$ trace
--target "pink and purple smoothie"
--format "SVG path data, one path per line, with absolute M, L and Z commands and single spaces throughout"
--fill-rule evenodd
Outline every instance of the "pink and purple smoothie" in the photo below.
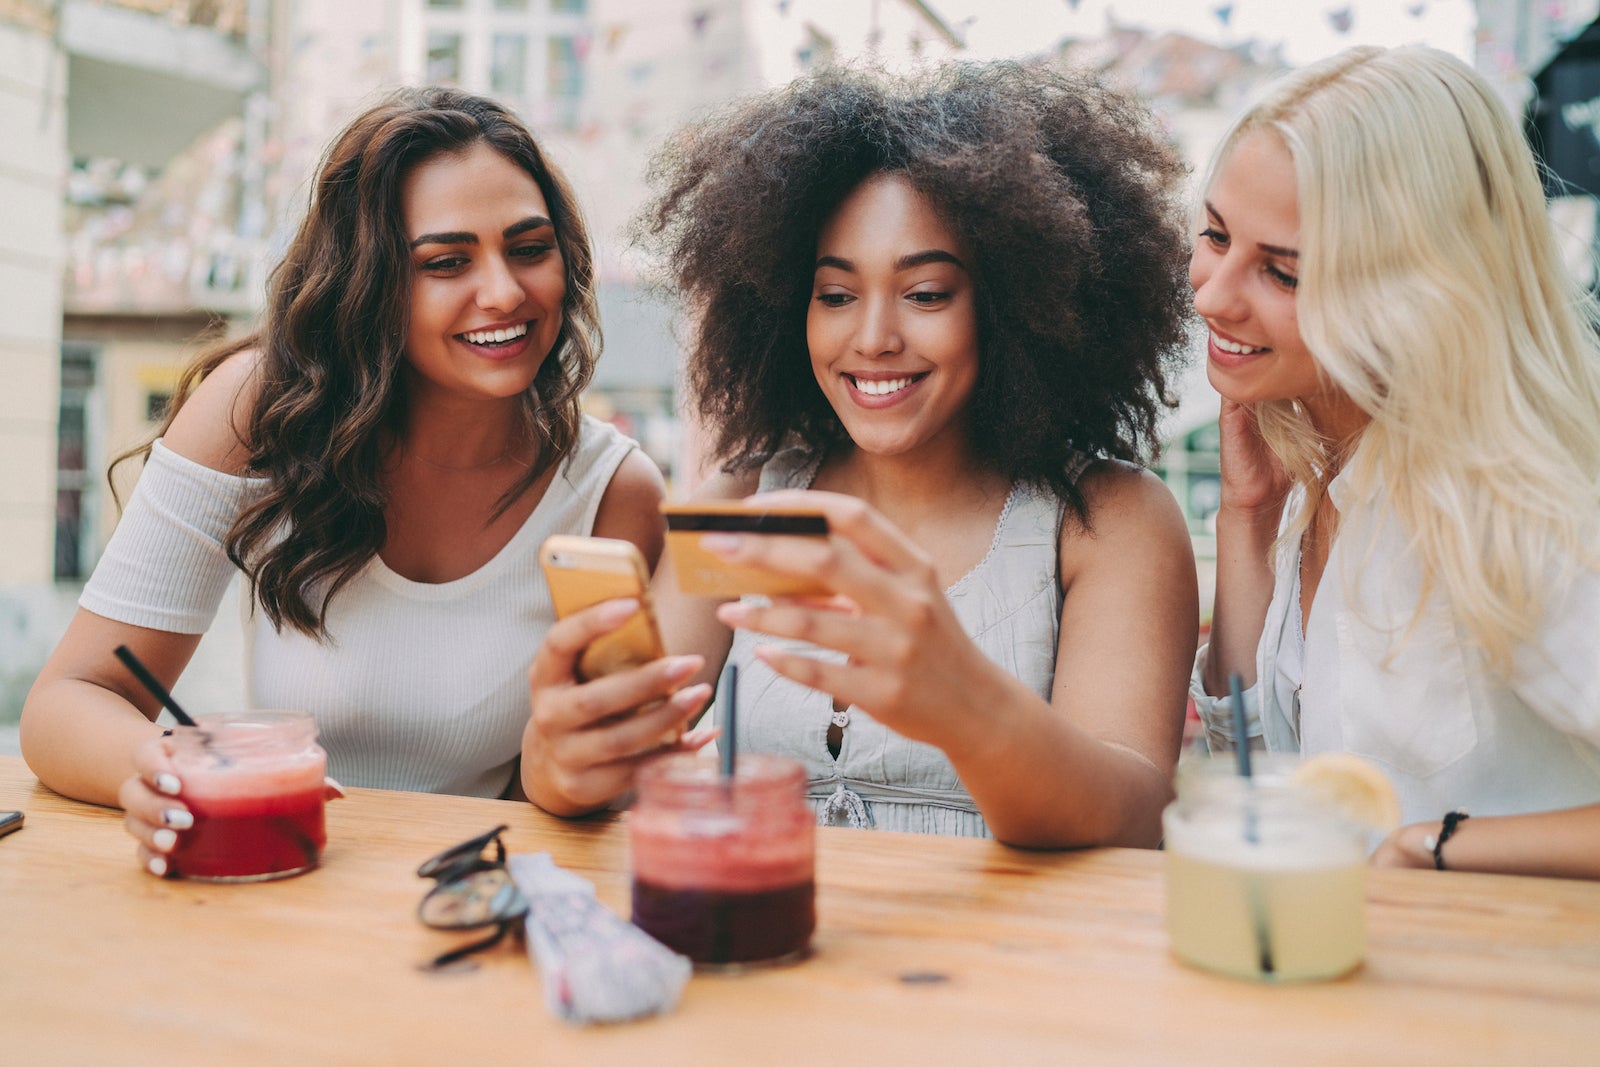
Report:
M 663 943 L 700 964 L 723 965 L 786 961 L 804 954 L 815 926 L 814 889 L 815 819 L 804 799 L 804 777 L 798 763 L 760 754 L 742 757 L 732 790 L 721 781 L 714 763 L 691 755 L 675 755 L 656 760 L 640 774 L 638 802 L 628 816 L 633 865 L 633 922 Z

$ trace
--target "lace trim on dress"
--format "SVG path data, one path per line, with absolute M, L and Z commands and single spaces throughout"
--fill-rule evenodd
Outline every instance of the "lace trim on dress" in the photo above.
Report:
M 841 783 L 823 802 L 818 812 L 817 819 L 818 825 L 826 826 L 833 825 L 837 817 L 844 816 L 851 828 L 858 829 L 872 829 L 875 823 L 861 796 Z

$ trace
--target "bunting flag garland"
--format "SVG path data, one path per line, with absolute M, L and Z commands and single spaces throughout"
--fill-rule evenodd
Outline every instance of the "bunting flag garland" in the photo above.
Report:
M 703 37 L 714 12 L 709 8 L 700 8 L 691 13 L 690 20 L 696 37 Z
M 627 35 L 629 28 L 629 24 L 620 22 L 609 25 L 605 30 L 606 50 L 608 54 L 613 53 Z
M 1065 2 L 1071 11 L 1076 12 L 1080 6 L 1081 0 L 1065 0 Z
M 1235 6 L 1231 3 L 1220 5 L 1213 9 L 1213 13 L 1217 18 L 1220 24 L 1225 28 L 1230 24 L 1232 14 Z
M 1407 13 L 1413 18 L 1420 18 L 1425 14 L 1427 7 L 1427 3 L 1417 3 L 1410 5 L 1407 9 Z
M 1352 7 L 1346 7 L 1328 12 L 1328 20 L 1334 30 L 1341 35 L 1345 35 L 1351 30 L 1354 19 L 1354 13 Z

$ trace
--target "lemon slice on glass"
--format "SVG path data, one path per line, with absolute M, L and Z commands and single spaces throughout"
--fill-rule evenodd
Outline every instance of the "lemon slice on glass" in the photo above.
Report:
M 1300 762 L 1292 774 L 1292 780 L 1336 808 L 1348 818 L 1387 833 L 1399 825 L 1401 817 L 1400 805 L 1392 784 L 1383 770 L 1373 763 L 1357 755 L 1343 752 L 1324 752 Z

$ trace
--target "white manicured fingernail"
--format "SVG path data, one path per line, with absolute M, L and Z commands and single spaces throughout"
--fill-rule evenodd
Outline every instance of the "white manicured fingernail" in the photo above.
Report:
M 170 852 L 177 842 L 177 835 L 175 831 L 170 829 L 157 829 L 152 836 L 152 846 L 160 852 Z
M 690 676 L 700 669 L 704 662 L 701 657 L 694 655 L 681 655 L 668 658 L 666 662 L 666 673 L 670 681 L 678 681 Z
M 710 695 L 710 686 L 704 683 L 700 683 L 674 693 L 670 699 L 671 706 L 679 710 L 687 710 L 700 706 Z
M 162 821 L 164 825 L 179 830 L 192 828 L 194 821 L 191 813 L 182 809 L 167 809 L 162 812 Z
M 146 868 L 148 872 L 157 877 L 165 877 L 168 870 L 168 864 L 166 859 L 160 856 L 150 857 L 146 864 Z
M 158 790 L 165 794 L 175 796 L 180 794 L 182 788 L 180 780 L 173 774 L 164 772 L 158 774 L 155 779 L 155 784 Z

